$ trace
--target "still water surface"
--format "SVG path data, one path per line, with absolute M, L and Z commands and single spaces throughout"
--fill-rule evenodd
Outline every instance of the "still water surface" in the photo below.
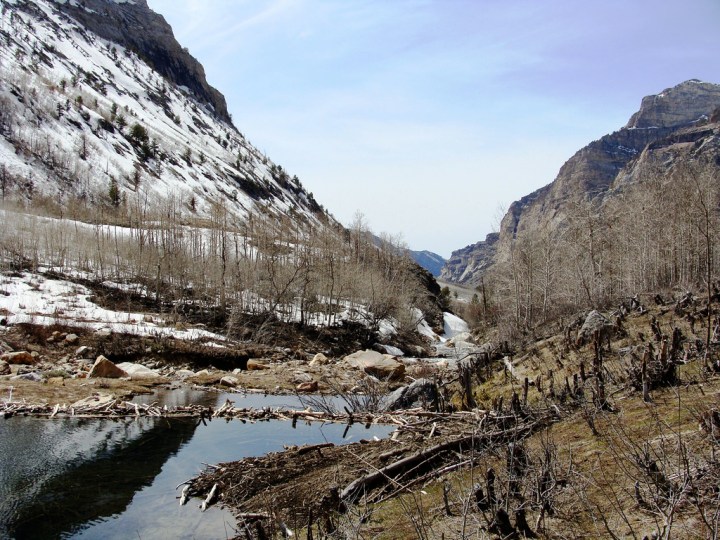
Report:
M 198 508 L 199 500 L 191 500 L 184 508 L 178 505 L 176 486 L 199 473 L 205 463 L 213 464 L 281 450 L 285 444 L 347 443 L 366 438 L 387 436 L 393 429 L 388 426 L 373 426 L 367 431 L 362 424 L 354 424 L 343 437 L 344 424 L 299 424 L 293 429 L 291 422 L 273 421 L 253 424 L 216 419 L 204 426 L 195 419 L 142 418 L 130 420 L 95 419 L 43 419 L 14 417 L 0 422 L 0 538 L 77 538 L 88 539 L 127 538 L 144 539 L 187 538 L 227 538 L 233 536 L 235 521 L 227 511 L 214 507 L 202 514 Z M 208 393 L 190 390 L 176 390 L 136 400 L 165 402 L 170 406 L 192 403 L 219 405 L 229 398 L 239 407 L 297 407 L 301 405 L 294 396 L 268 396 Z

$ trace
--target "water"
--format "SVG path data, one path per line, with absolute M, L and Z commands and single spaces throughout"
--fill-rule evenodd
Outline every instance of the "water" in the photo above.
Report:
M 184 508 L 178 505 L 176 486 L 198 474 L 206 463 L 212 464 L 280 450 L 286 445 L 312 444 L 326 442 L 347 443 L 374 436 L 385 437 L 393 428 L 386 426 L 373 426 L 368 430 L 358 424 L 351 427 L 343 440 L 346 426 L 341 424 L 299 423 L 294 429 L 290 422 L 272 421 L 253 424 L 216 419 L 204 426 L 195 419 L 142 418 L 129 420 L 95 419 L 72 419 L 50 420 L 14 417 L 0 422 L 0 538 L 80 538 L 84 539 L 131 538 L 227 538 L 233 536 L 235 520 L 227 511 L 214 506 L 202 514 L 198 508 L 199 500 L 191 500 Z M 294 407 L 301 405 L 296 397 L 205 393 L 191 390 L 178 390 L 138 399 L 178 405 L 188 403 L 219 405 L 229 398 L 239 407 L 255 407 L 287 405 Z

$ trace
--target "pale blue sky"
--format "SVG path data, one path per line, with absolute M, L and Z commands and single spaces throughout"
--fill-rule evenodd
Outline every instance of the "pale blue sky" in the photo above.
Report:
M 209 82 L 225 95 L 236 126 L 249 140 L 301 181 L 342 223 L 349 224 L 357 210 L 363 213 L 374 231 L 401 235 L 412 249 L 429 249 L 447 257 L 451 251 L 484 238 L 496 221 L 497 210 L 553 180 L 561 165 L 585 144 L 623 126 L 644 97 L 693 77 L 720 84 L 720 0 L 147 0 L 151 8 L 165 16 L 179 41 L 204 65 Z

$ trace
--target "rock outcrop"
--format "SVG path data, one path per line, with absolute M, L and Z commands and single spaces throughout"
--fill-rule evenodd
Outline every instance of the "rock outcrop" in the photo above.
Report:
M 440 274 L 440 278 L 447 281 L 458 283 L 463 283 L 474 281 L 473 277 L 481 274 L 494 260 L 496 251 L 496 247 L 499 237 L 499 233 L 492 233 L 487 235 L 485 240 L 458 250 L 454 251 L 441 270 Z
M 720 85 L 691 80 L 643 99 L 640 109 L 623 128 L 592 142 L 580 150 L 563 165 L 554 181 L 517 201 L 511 205 L 502 220 L 498 236 L 490 235 L 487 240 L 454 252 L 440 275 L 446 280 L 476 286 L 482 275 L 498 261 L 508 259 L 511 242 L 525 231 L 551 230 L 562 223 L 573 204 L 613 195 L 618 184 L 631 182 L 638 176 L 631 174 L 647 149 L 680 143 L 692 143 L 699 147 L 698 141 L 711 135 L 714 128 L 706 126 L 720 105 Z
M 135 52 L 158 72 L 174 84 L 187 88 L 202 102 L 209 106 L 216 116 L 230 124 L 230 119 L 225 98 L 220 92 L 208 84 L 202 65 L 184 48 L 175 39 L 172 29 L 162 16 L 151 10 L 145 0 L 128 0 L 121 2 L 105 0 L 83 0 L 83 2 L 70 2 L 58 3 L 61 10 L 79 22 L 89 30 L 101 37 L 124 46 Z

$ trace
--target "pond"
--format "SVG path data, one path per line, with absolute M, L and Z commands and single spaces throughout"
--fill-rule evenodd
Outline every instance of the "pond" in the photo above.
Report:
M 386 437 L 393 427 L 353 425 L 346 434 L 344 424 L 308 424 L 277 421 L 249 423 L 216 419 L 204 425 L 196 419 L 143 418 L 128 420 L 96 419 L 43 419 L 14 417 L 0 422 L 0 538 L 140 538 L 228 538 L 233 536 L 235 521 L 230 513 L 215 506 L 203 513 L 198 508 L 200 500 L 192 500 L 185 506 L 179 507 L 177 485 L 200 473 L 204 463 L 212 464 L 282 450 L 284 445 L 316 444 L 325 442 L 348 443 L 364 438 Z M 191 390 L 175 390 L 137 399 L 177 405 L 192 403 L 218 405 L 231 398 L 237 407 L 299 407 L 298 397 L 227 394 L 214 394 Z

